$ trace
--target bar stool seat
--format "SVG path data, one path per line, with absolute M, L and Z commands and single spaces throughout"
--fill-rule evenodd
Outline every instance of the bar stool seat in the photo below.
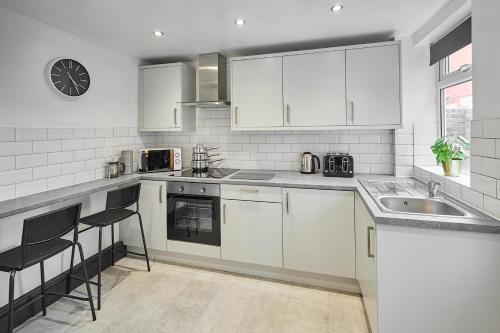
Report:
M 71 247 L 74 243 L 69 240 L 61 239 L 56 239 L 56 240 L 46 243 L 30 246 L 32 247 L 26 249 L 24 268 L 26 268 L 38 264 L 43 261 Z M 0 271 L 9 272 L 12 270 L 21 270 L 23 266 L 23 258 L 22 247 L 18 246 L 2 253 L 0 253 Z
M 7 332 L 12 333 L 15 325 L 14 318 L 16 312 L 41 300 L 43 317 L 47 312 L 46 296 L 51 295 L 89 302 L 92 318 L 95 322 L 96 317 L 85 260 L 82 247 L 78 240 L 78 229 L 81 207 L 80 203 L 25 219 L 23 223 L 21 246 L 0 253 L 0 271 L 10 272 L 8 300 L 8 321 Z M 77 247 L 80 255 L 80 263 L 87 292 L 87 297 L 71 295 L 68 287 L 67 293 L 46 290 L 44 261 L 60 253 L 71 247 L 71 262 L 67 281 L 69 286 L 73 273 L 75 249 Z M 15 307 L 15 278 L 17 271 L 21 272 L 25 269 L 36 264 L 40 265 L 40 294 L 33 297 L 27 302 L 22 305 Z M 73 239 L 62 238 L 73 232 Z
M 100 212 L 81 218 L 80 222 L 87 225 L 97 227 L 102 227 L 119 222 L 127 218 L 136 214 L 136 212 L 128 209 L 120 208 L 122 209 L 109 210 L 108 212 L 104 211 Z
M 139 202 L 141 183 L 109 191 L 107 194 L 105 210 L 82 218 L 80 219 L 81 223 L 92 227 L 81 232 L 94 228 L 99 228 L 98 249 L 98 269 L 97 282 L 90 281 L 90 283 L 97 286 L 97 309 L 101 310 L 102 279 L 102 237 L 103 227 L 111 226 L 111 265 L 115 265 L 114 253 L 118 251 L 139 256 L 145 257 L 148 271 L 150 271 L 150 266 L 141 215 L 139 211 Z M 134 215 L 137 215 L 140 228 L 144 251 L 144 253 L 139 253 L 114 247 L 114 225 L 119 222 Z M 135 205 L 135 210 L 128 209 L 131 205 Z M 69 283 L 68 285 L 68 293 L 69 291 Z

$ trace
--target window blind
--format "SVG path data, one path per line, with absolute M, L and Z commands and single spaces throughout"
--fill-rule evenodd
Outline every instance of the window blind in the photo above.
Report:
M 472 18 L 470 17 L 464 21 L 447 34 L 437 41 L 430 46 L 430 65 L 434 64 L 464 47 L 468 45 L 472 42 L 471 29 L 471 22 Z

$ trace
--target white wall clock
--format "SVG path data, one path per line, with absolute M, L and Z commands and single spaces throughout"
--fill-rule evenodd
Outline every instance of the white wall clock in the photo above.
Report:
M 50 62 L 47 67 L 47 73 L 49 85 L 60 95 L 69 98 L 78 98 L 87 92 L 90 86 L 90 75 L 86 68 L 77 60 L 66 58 L 57 58 Z

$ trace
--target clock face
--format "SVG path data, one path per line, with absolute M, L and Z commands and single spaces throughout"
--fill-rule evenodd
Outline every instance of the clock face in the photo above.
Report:
M 90 75 L 84 66 L 76 60 L 70 59 L 57 59 L 49 69 L 50 81 L 55 89 L 62 94 L 69 97 L 78 97 L 84 94 L 88 90 L 90 83 Z

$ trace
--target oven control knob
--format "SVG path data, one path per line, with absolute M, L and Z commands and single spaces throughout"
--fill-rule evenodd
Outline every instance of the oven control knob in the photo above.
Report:
M 205 193 L 206 191 L 206 187 L 202 187 L 200 190 L 201 193 Z
M 179 186 L 178 188 L 178 192 L 183 192 L 184 191 L 184 187 L 183 186 Z

